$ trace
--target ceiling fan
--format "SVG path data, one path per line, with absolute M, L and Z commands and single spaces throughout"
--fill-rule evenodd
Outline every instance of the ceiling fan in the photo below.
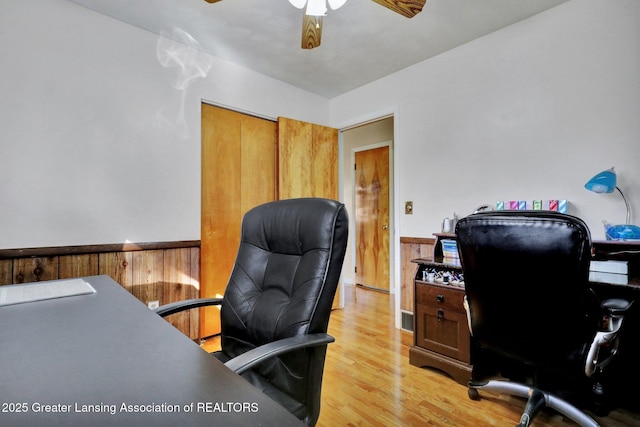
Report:
M 321 45 L 322 22 L 327 10 L 327 1 L 331 10 L 335 10 L 345 4 L 346 0 L 288 0 L 291 4 L 299 9 L 304 9 L 303 18 L 301 47 L 304 49 L 312 49 Z M 421 12 L 427 0 L 371 0 L 407 18 L 411 18 Z M 221 0 L 204 0 L 210 3 L 214 3 Z

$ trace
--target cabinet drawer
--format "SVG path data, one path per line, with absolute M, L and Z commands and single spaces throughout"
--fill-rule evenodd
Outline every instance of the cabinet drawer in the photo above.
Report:
M 464 294 L 464 289 L 449 289 L 441 287 L 421 284 L 416 284 L 416 303 L 418 304 L 441 308 L 444 310 L 453 311 L 461 313 L 465 312 L 463 304 Z
M 470 338 L 467 324 L 466 315 L 455 311 L 447 311 L 443 309 L 431 306 L 418 305 L 418 314 L 415 341 L 415 345 L 455 359 L 465 363 L 470 363 Z

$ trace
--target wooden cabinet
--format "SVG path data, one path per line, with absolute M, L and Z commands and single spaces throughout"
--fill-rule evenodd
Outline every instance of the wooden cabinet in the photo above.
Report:
M 466 385 L 470 379 L 472 366 L 471 343 L 466 314 L 463 303 L 464 297 L 464 285 L 462 281 L 462 270 L 456 259 L 442 259 L 441 239 L 446 238 L 450 239 L 454 236 L 437 234 L 434 250 L 434 256 L 430 259 L 415 259 L 411 261 L 418 264 L 414 281 L 414 342 L 409 352 L 410 362 L 414 366 L 435 368 L 448 374 L 461 384 Z

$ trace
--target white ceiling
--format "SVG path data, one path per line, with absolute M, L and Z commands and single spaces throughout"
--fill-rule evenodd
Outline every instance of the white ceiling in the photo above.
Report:
M 350 0 L 341 8 L 335 11 L 330 10 L 324 19 L 321 46 L 310 51 L 300 48 L 302 25 L 302 11 L 293 7 L 287 0 L 225 0 L 212 4 L 199 0 L 68 0 L 153 33 L 179 39 L 183 41 L 192 37 L 202 50 L 255 71 L 325 97 L 331 98 L 368 83 L 558 5 L 569 0 L 428 0 L 422 12 L 412 19 L 405 18 L 369 0 Z

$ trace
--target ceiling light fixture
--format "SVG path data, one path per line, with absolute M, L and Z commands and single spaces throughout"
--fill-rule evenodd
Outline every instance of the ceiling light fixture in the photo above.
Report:
M 323 19 L 326 16 L 328 8 L 336 10 L 343 6 L 347 0 L 289 0 L 290 4 L 297 8 L 302 10 L 303 17 L 301 47 L 304 49 L 313 49 L 320 46 L 322 33 Z M 386 8 L 407 18 L 412 18 L 421 12 L 427 0 L 371 0 Z
M 332 10 L 336 10 L 345 4 L 347 0 L 288 0 L 295 8 L 302 9 L 307 5 L 305 13 L 310 16 L 325 16 L 327 11 L 327 2 Z

